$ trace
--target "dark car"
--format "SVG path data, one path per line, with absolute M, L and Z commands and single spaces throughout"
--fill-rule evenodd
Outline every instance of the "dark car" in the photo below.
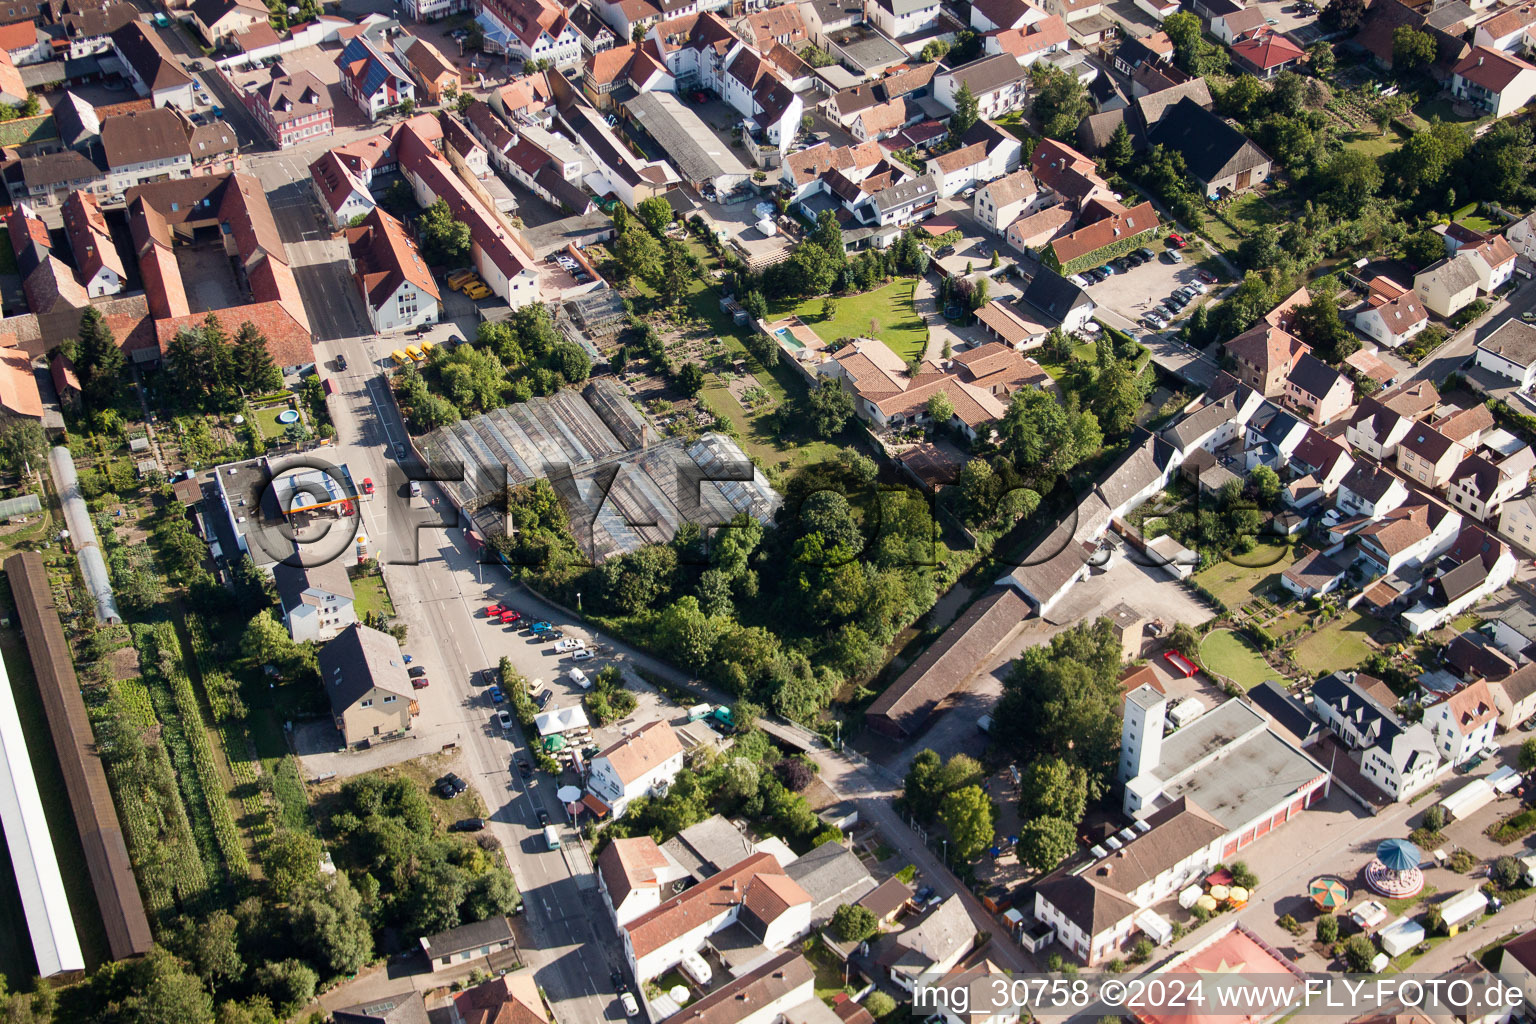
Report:
M 563 630 L 555 629 L 539 631 L 534 634 L 537 641 L 542 642 L 547 642 L 562 639 L 565 635 Z
M 537 809 L 537 815 L 539 823 L 541 827 L 548 826 L 550 821 L 548 811 L 541 807 Z
M 436 781 L 435 788 L 441 797 L 449 799 L 459 796 L 467 789 L 467 784 L 458 776 L 454 773 L 449 773 Z
M 452 832 L 477 832 L 484 829 L 486 824 L 483 818 L 474 817 L 459 820 L 449 825 L 448 830 Z
M 610 976 L 611 983 L 616 993 L 626 991 L 628 987 L 622 971 L 618 970 L 612 970 Z
M 543 690 L 536 699 L 536 703 L 541 710 L 544 709 L 552 697 L 552 691 L 548 690 Z
M 347 369 L 347 361 L 344 354 L 338 354 L 336 361 L 337 369 L 343 371 Z
M 935 889 L 931 886 L 923 886 L 914 894 L 913 899 L 914 903 L 921 905 L 925 903 L 935 895 Z
M 1111 261 L 1111 265 L 1121 273 L 1125 273 L 1131 268 L 1132 264 L 1125 258 L 1119 258 Z
M 492 685 L 487 692 L 494 704 L 498 704 L 503 703 L 506 699 L 505 693 L 499 685 Z
M 413 666 L 408 671 L 408 676 L 412 678 L 418 678 L 426 675 L 426 669 L 421 666 Z
M 525 759 L 521 758 L 517 758 L 514 762 L 515 771 L 524 779 L 531 778 L 532 770 L 530 763 Z
M 405 459 L 407 454 L 406 446 L 402 443 L 394 443 L 393 447 L 395 455 L 397 461 L 401 461 Z

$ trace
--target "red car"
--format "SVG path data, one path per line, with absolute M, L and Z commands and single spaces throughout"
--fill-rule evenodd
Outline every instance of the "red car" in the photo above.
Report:
M 498 604 L 492 604 L 485 609 L 485 614 L 487 618 L 497 618 L 507 610 Z
M 1188 243 L 1182 236 L 1176 233 L 1170 233 L 1167 237 L 1168 242 L 1177 248 L 1181 249 L 1186 247 Z
M 419 678 L 413 678 L 411 681 L 413 688 L 418 689 L 427 688 L 429 685 L 429 680 L 423 676 Z
M 1218 280 L 1216 276 L 1207 270 L 1201 269 L 1196 272 L 1197 278 L 1207 284 L 1216 284 Z
M 372 495 L 375 491 L 375 486 L 371 478 L 364 478 L 362 485 L 362 490 L 365 495 Z
M 506 610 L 500 616 L 500 623 L 504 625 L 509 625 L 515 623 L 521 619 L 520 613 L 510 610 Z

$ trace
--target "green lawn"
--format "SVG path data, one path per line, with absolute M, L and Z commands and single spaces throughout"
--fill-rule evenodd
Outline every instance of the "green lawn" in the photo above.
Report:
M 1464 124 L 1471 127 L 1493 119 L 1486 115 L 1469 119 L 1457 115 L 1454 111 L 1452 101 L 1443 95 L 1424 102 L 1414 108 L 1414 113 L 1425 121 L 1436 118 L 1443 122 Z
M 1372 127 L 1362 131 L 1350 133 L 1343 138 L 1344 148 L 1376 157 L 1380 157 L 1395 150 L 1401 146 L 1404 140 L 1395 128 L 1389 128 L 1386 134 L 1382 135 Z
M 997 123 L 1013 134 L 1023 142 L 1026 156 L 1033 151 L 1033 144 L 1037 138 L 1024 122 L 1022 112 L 1014 110 L 997 119 Z
M 797 315 L 825 341 L 831 343 L 842 337 L 866 337 L 871 335 L 871 320 L 877 321 L 878 329 L 873 336 L 884 342 L 904 360 L 920 357 L 926 349 L 928 334 L 926 325 L 913 306 L 914 279 L 900 279 L 885 287 L 857 295 L 836 297 L 836 315 L 829 321 L 822 316 L 823 297 L 817 297 L 797 304 L 784 304 L 770 310 L 774 319 L 792 314 Z
M 767 464 L 807 464 L 835 458 L 840 446 L 830 441 L 785 439 L 771 425 L 773 421 L 759 413 L 746 411 L 723 384 L 710 384 L 700 394 L 715 412 L 725 415 L 736 427 L 741 445 L 748 455 L 760 458 Z M 782 387 L 778 389 L 774 404 L 766 408 L 776 408 L 784 399 Z M 773 394 L 776 382 L 770 376 L 764 388 Z
M 1471 203 L 1452 213 L 1452 220 L 1471 230 L 1482 232 L 1494 232 L 1499 228 L 1492 220 L 1477 213 L 1477 203 Z
M 1200 657 L 1206 668 L 1210 671 L 1226 677 L 1248 689 L 1278 675 L 1265 661 L 1261 655 L 1245 637 L 1228 630 L 1217 630 L 1208 635 L 1202 642 L 1200 648 Z
M 1374 651 L 1365 641 L 1371 630 L 1372 620 L 1354 611 L 1346 611 L 1343 615 L 1297 642 L 1293 650 L 1296 664 L 1316 677 L 1337 670 L 1349 669 L 1361 663 Z
M 279 440 L 284 438 L 286 430 L 286 425 L 278 422 L 278 415 L 289 410 L 286 405 L 261 408 L 254 410 L 255 419 L 263 435 L 270 440 Z
M 361 622 L 369 612 L 387 617 L 394 617 L 395 611 L 382 575 L 378 574 L 372 574 L 352 580 L 356 615 Z
M 1295 562 L 1294 551 L 1277 544 L 1261 543 L 1251 552 L 1239 557 L 1250 564 L 1242 565 L 1228 558 L 1193 576 L 1194 580 L 1213 593 L 1230 608 L 1238 608 L 1248 602 L 1254 593 L 1278 586 L 1279 576 Z

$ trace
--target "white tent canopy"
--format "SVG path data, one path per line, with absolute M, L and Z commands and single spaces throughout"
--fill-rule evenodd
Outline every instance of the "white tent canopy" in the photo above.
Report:
M 544 736 L 561 733 L 574 729 L 589 727 L 589 722 L 583 709 L 579 704 L 539 714 L 535 718 L 534 723 L 539 735 Z
M 1404 916 L 1377 934 L 1382 948 L 1388 955 L 1395 957 L 1400 955 L 1424 940 L 1426 934 L 1424 928 L 1412 919 Z
M 1497 792 L 1501 794 L 1510 792 L 1519 786 L 1523 780 L 1521 774 L 1513 768 L 1506 765 L 1499 768 L 1487 777 L 1486 781 Z
M 1197 902 L 1202 892 L 1201 888 L 1199 884 L 1192 884 L 1179 893 L 1178 900 L 1180 907 L 1187 910 Z

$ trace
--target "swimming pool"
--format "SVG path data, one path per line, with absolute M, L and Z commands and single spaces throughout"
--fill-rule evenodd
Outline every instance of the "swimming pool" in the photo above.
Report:
M 784 327 L 779 329 L 775 332 L 776 336 L 785 344 L 794 349 L 799 350 L 804 348 L 804 344 L 797 338 L 793 334 L 789 328 Z

